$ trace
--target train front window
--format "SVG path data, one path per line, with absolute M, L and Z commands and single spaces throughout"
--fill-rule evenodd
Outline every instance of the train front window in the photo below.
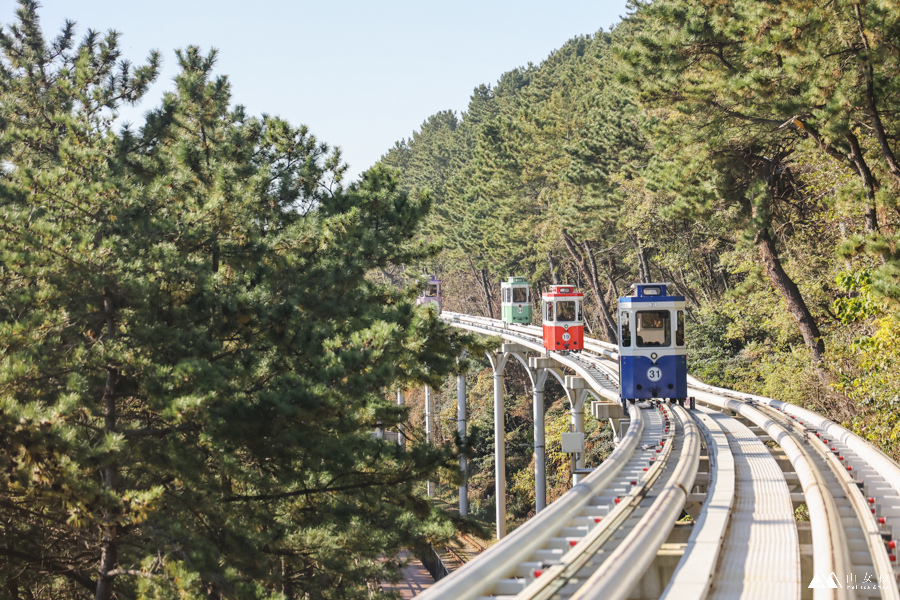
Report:
M 519 287 L 515 288 L 512 288 L 512 302 L 517 303 L 523 303 L 528 302 L 528 289 L 523 287 Z
M 657 310 L 655 311 L 638 311 L 636 314 L 636 335 L 638 347 L 658 347 L 671 345 L 671 316 L 669 310 Z
M 577 310 L 576 310 L 576 301 L 557 301 L 557 321 L 566 321 L 573 322 L 577 320 L 576 316 Z
M 685 346 L 685 316 L 683 310 L 677 310 L 676 326 L 675 341 L 676 346 Z
M 627 311 L 620 312 L 620 323 L 621 327 L 620 342 L 623 347 L 631 347 L 631 332 L 630 315 Z
M 438 288 L 436 284 L 430 284 L 426 286 L 425 295 L 427 297 L 431 297 L 436 298 L 438 294 Z

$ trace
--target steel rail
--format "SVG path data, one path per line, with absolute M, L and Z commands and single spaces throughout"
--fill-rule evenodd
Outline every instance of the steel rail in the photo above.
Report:
M 514 597 L 518 600 L 546 600 L 559 597 L 570 580 L 577 578 L 579 573 L 598 553 L 605 544 L 610 541 L 617 531 L 640 505 L 641 501 L 653 490 L 654 486 L 666 467 L 673 451 L 674 431 L 668 435 L 659 457 L 656 457 L 643 480 L 635 480 L 631 492 L 596 526 L 569 551 L 563 557 L 558 564 L 546 569 L 523 590 Z
M 418 596 L 423 600 L 450 599 L 466 600 L 476 598 L 489 592 L 499 579 L 513 572 L 518 564 L 527 560 L 575 515 L 587 503 L 612 481 L 636 447 L 644 425 L 639 409 L 631 407 L 632 423 L 620 444 L 603 464 L 581 482 L 573 487 L 565 494 L 531 519 L 488 549 L 475 560 L 471 561 Z
M 544 330 L 540 327 L 532 325 L 525 325 L 509 324 L 497 319 L 470 315 L 448 311 L 443 311 L 441 316 L 448 316 L 452 318 L 481 324 L 502 329 L 505 331 L 519 333 L 537 338 L 542 339 Z M 594 353 L 614 361 L 618 361 L 618 346 L 585 336 L 584 341 L 585 350 L 589 350 Z
M 681 452 L 679 466 L 687 459 L 692 467 L 686 472 L 682 465 L 675 469 L 676 479 L 671 479 L 649 511 L 626 538 L 628 543 L 621 555 L 613 553 L 609 556 L 633 565 L 633 553 L 638 552 L 643 562 L 651 562 L 673 527 L 695 478 L 699 461 L 699 429 L 683 408 L 678 408 L 682 429 L 690 431 L 685 449 Z M 649 491 L 665 467 L 667 458 L 673 447 L 672 432 L 664 453 L 630 495 L 585 536 L 576 542 L 557 565 L 551 565 L 520 592 L 517 598 L 548 599 L 565 584 L 607 542 Z M 484 593 L 496 592 L 497 574 L 512 574 L 514 567 L 526 563 L 521 559 L 543 544 L 543 540 L 525 545 L 519 539 L 532 529 L 547 529 L 550 525 L 538 525 L 537 521 L 551 509 L 546 510 L 499 542 L 479 559 L 479 571 L 472 568 L 476 561 L 470 563 L 426 592 L 423 598 L 479 598 Z M 572 369 L 589 383 L 596 395 L 615 401 L 620 400 L 612 381 L 618 374 L 606 364 L 619 356 L 601 343 L 590 340 L 584 353 L 578 355 L 547 352 L 554 360 Z M 538 327 L 505 325 L 497 320 L 445 312 L 442 316 L 454 326 L 487 335 L 494 335 L 543 353 L 542 330 Z M 609 471 L 609 475 L 601 485 L 596 471 L 551 506 L 555 506 L 571 496 L 580 485 L 596 481 L 594 492 L 598 492 L 611 483 L 618 470 L 603 469 L 613 463 L 620 463 L 624 469 L 624 452 L 618 459 L 615 455 L 623 446 L 634 430 L 633 425 L 615 451 L 598 470 Z M 574 511 L 554 522 L 553 529 L 559 530 Z M 628 408 L 633 422 L 640 411 L 632 405 Z M 505 549 L 514 546 L 520 551 L 514 553 Z M 647 544 L 648 537 L 651 541 L 649 551 Z M 496 557 L 487 557 L 493 551 Z M 641 567 L 635 577 L 644 571 Z
M 571 600 L 608 600 L 625 599 L 650 565 L 673 528 L 696 478 L 699 463 L 701 440 L 700 429 L 683 407 L 671 406 L 672 410 L 680 422 L 683 432 L 679 457 L 672 474 L 642 520 L 635 526 L 622 542 L 602 563 L 602 567 L 586 580 Z
M 787 413 L 804 422 L 809 423 L 818 430 L 826 434 L 828 439 L 838 440 L 852 450 L 875 471 L 880 473 L 900 497 L 900 466 L 884 453 L 867 441 L 836 423 L 814 412 L 792 404 L 757 395 L 740 393 L 735 391 L 708 385 L 694 378 L 689 376 L 688 381 L 690 386 L 699 389 L 704 389 L 713 393 L 741 400 L 749 399 Z
M 479 553 L 484 551 L 487 548 L 477 540 L 469 535 L 462 532 L 459 537 L 476 548 Z
M 820 433 L 814 434 L 805 426 L 805 422 L 799 422 L 795 419 L 790 419 L 783 413 L 774 408 L 767 406 L 761 410 L 774 412 L 774 417 L 783 421 L 784 426 L 793 428 L 797 436 L 803 438 L 807 445 L 817 453 L 835 476 L 853 511 L 857 524 L 862 532 L 868 553 L 875 571 L 879 573 L 891 573 L 893 568 L 875 517 L 860 489 L 855 483 L 848 470 L 835 453 L 830 451 Z M 895 586 L 880 586 L 881 596 L 883 600 L 900 600 L 900 590 Z
M 698 400 L 742 415 L 764 430 L 783 449 L 799 478 L 809 512 L 813 543 L 813 562 L 815 572 L 832 573 L 850 573 L 851 563 L 846 538 L 835 500 L 809 454 L 795 438 L 792 432 L 758 409 L 746 403 L 696 388 L 695 394 Z M 844 588 L 817 588 L 812 591 L 815 600 L 833 599 L 838 600 L 854 598 L 852 591 Z
M 697 518 L 682 557 L 659 600 L 686 598 L 703 600 L 709 593 L 736 497 L 736 464 L 725 433 L 712 416 L 695 411 L 694 416 L 706 441 L 709 460 L 709 482 L 707 488 L 707 497 Z
M 815 431 L 816 437 L 808 436 L 814 447 L 820 447 L 824 440 L 829 440 L 825 450 L 831 453 L 827 461 L 842 487 L 848 490 L 845 494 L 857 516 L 873 566 L 879 574 L 891 574 L 892 586 L 883 585 L 879 579 L 882 596 L 894 599 L 900 597 L 900 573 L 897 566 L 896 540 L 891 538 L 891 529 L 895 538 L 900 534 L 900 466 L 873 445 L 834 422 L 812 411 L 787 403 L 761 396 L 746 394 L 707 385 L 693 378 L 689 378 L 689 384 L 696 389 L 703 389 L 742 401 L 756 402 L 762 408 L 769 409 L 790 417 L 795 426 L 801 425 Z M 848 484 L 848 471 L 847 467 L 853 468 L 853 479 L 857 479 L 857 485 Z M 886 542 L 892 544 L 894 551 L 889 554 Z M 851 455 L 854 455 L 852 464 L 848 464 Z M 860 504 L 869 504 L 862 510 Z

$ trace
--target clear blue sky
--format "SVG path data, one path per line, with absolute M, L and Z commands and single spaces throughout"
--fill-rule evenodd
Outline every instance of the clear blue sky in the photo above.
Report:
M 376 162 L 396 141 L 409 137 L 427 117 L 441 110 L 464 111 L 475 86 L 495 83 L 502 73 L 531 62 L 537 64 L 571 37 L 609 28 L 626 13 L 626 0 L 491 1 L 363 0 L 126 0 L 42 0 L 41 18 L 46 37 L 58 31 L 66 18 L 76 21 L 79 39 L 88 28 L 103 31 L 114 28 L 123 34 L 122 45 L 127 58 L 138 64 L 154 48 L 161 51 L 164 61 L 162 75 L 138 110 L 124 115 L 133 122 L 149 108 L 156 105 L 176 72 L 174 50 L 191 44 L 219 50 L 218 72 L 229 76 L 234 103 L 243 104 L 251 114 L 269 113 L 282 116 L 295 125 L 306 124 L 318 139 L 342 148 L 352 179 Z M 15 0 L 0 0 L 0 21 L 5 25 L 14 20 Z

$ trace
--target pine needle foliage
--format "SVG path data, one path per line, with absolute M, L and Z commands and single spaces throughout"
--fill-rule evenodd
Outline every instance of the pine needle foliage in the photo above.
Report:
M 414 492 L 417 483 L 437 476 L 455 482 L 459 448 L 452 442 L 436 447 L 411 442 L 405 447 L 375 438 L 375 427 L 396 428 L 407 416 L 385 393 L 394 386 L 437 381 L 457 369 L 456 358 L 464 348 L 484 349 L 412 305 L 412 292 L 373 282 L 371 270 L 424 259 L 429 253 L 410 239 L 430 203 L 400 190 L 395 177 L 378 168 L 344 188 L 341 155 L 308 132 L 273 116 L 252 117 L 231 104 L 228 79 L 214 74 L 216 54 L 191 47 L 180 50 L 174 88 L 138 129 L 113 127 L 118 106 L 138 101 L 159 70 L 156 52 L 139 68 L 120 60 L 119 35 L 90 32 L 77 44 L 71 22 L 49 43 L 41 33 L 35 1 L 21 0 L 16 23 L 2 29 L 0 66 L 0 228 L 0 578 L 11 598 L 372 598 L 379 581 L 396 578 L 399 548 L 450 536 L 455 526 Z

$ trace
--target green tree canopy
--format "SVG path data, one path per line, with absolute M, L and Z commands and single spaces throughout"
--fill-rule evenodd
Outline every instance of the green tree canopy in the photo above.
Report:
M 231 105 L 228 80 L 214 75 L 215 55 L 190 47 L 180 51 L 175 88 L 137 131 L 112 129 L 118 105 L 138 100 L 156 74 L 157 56 L 138 69 L 121 61 L 117 35 L 89 33 L 75 45 L 71 23 L 50 43 L 42 38 L 34 1 L 21 0 L 17 23 L 3 30 L 1 63 L 0 292 L 0 532 L 0 573 L 13 597 L 142 597 L 228 598 L 299 597 L 368 598 L 371 584 L 397 574 L 394 558 L 401 546 L 450 534 L 450 521 L 415 494 L 415 484 L 439 475 L 452 482 L 458 475 L 454 446 L 432 447 L 416 442 L 403 447 L 374 438 L 375 427 L 395 427 L 407 417 L 384 393 L 395 386 L 427 381 L 435 384 L 455 369 L 463 347 L 483 348 L 412 305 L 412 291 L 375 283 L 369 273 L 386 265 L 421 260 L 428 253 L 410 240 L 429 203 L 401 191 L 392 175 L 376 168 L 345 189 L 340 156 L 307 132 L 275 117 L 251 117 Z

